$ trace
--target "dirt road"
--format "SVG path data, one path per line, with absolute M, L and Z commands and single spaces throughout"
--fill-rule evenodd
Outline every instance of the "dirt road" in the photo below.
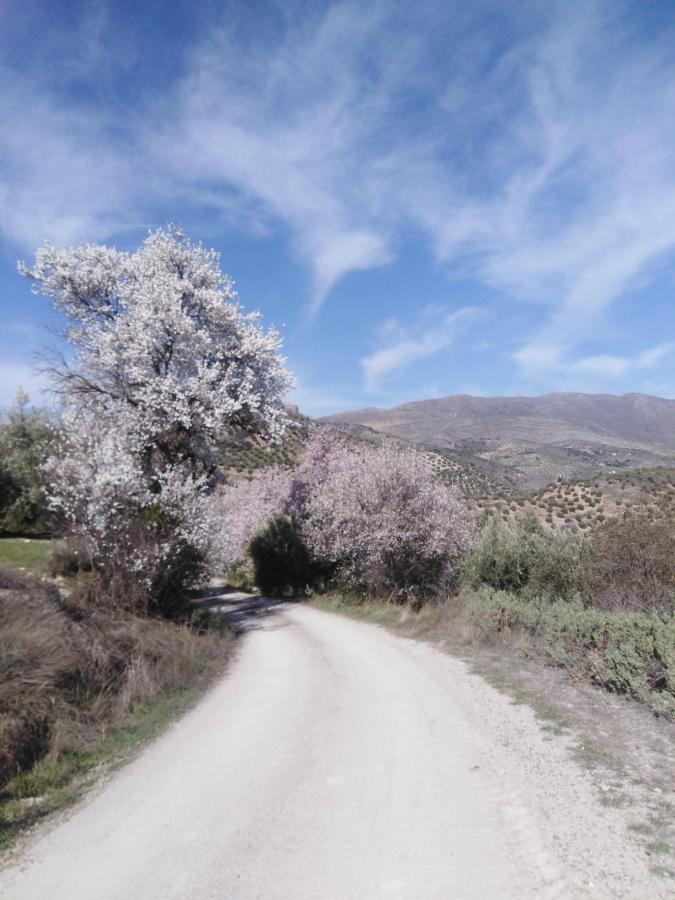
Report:
M 646 861 L 628 836 L 620 810 L 602 807 L 587 775 L 572 762 L 562 742 L 543 734 L 528 707 L 513 705 L 458 660 L 375 627 L 309 608 L 285 605 L 267 615 L 243 617 L 249 628 L 234 666 L 198 706 L 61 822 L 36 834 L 18 860 L 0 874 L 0 896 L 14 900 L 145 900 L 179 898 L 326 900 L 391 898 L 455 900 L 667 897 L 667 884 L 650 874 Z

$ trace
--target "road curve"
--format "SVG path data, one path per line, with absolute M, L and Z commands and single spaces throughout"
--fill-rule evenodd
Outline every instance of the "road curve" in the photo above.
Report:
M 222 900 L 332 900 L 388 898 L 462 900 L 592 897 L 643 897 L 649 876 L 641 857 L 632 850 L 615 810 L 601 808 L 585 775 L 570 762 L 565 747 L 541 734 L 529 708 L 513 705 L 455 659 L 422 644 L 396 637 L 381 629 L 306 607 L 285 605 L 270 615 L 247 619 L 249 629 L 235 663 L 198 706 L 54 827 L 39 830 L 17 861 L 0 873 L 0 897 L 16 900 L 200 900 L 207 897 Z

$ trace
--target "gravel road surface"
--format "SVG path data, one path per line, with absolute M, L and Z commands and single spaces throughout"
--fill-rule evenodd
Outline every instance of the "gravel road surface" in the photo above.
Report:
M 13 900 L 202 900 L 390 898 L 454 900 L 586 898 L 666 898 L 667 884 L 649 872 L 648 861 L 628 835 L 623 811 L 603 806 L 587 774 L 572 761 L 563 740 L 543 733 L 528 707 L 515 705 L 457 660 L 420 643 L 397 637 L 380 628 L 306 607 L 283 605 L 239 613 L 247 633 L 232 668 L 194 709 L 77 807 L 30 838 L 18 858 L 0 873 L 0 896 Z

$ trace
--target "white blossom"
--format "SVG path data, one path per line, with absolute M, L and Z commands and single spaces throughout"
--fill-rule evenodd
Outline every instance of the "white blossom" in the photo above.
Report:
M 97 553 L 109 556 L 124 549 L 131 558 L 140 551 L 131 546 L 139 512 L 162 508 L 162 523 L 173 522 L 173 534 L 158 525 L 156 546 L 143 552 L 153 557 L 151 568 L 169 552 L 171 540 L 183 540 L 202 551 L 209 543 L 210 503 L 205 499 L 217 478 L 217 443 L 241 428 L 279 442 L 287 425 L 283 396 L 293 383 L 280 354 L 281 339 L 274 329 L 262 330 L 258 315 L 243 313 L 231 279 L 221 273 L 218 254 L 190 241 L 180 229 L 174 226 L 151 233 L 134 254 L 92 244 L 61 251 L 46 243 L 38 252 L 33 266 L 20 265 L 21 272 L 33 281 L 34 291 L 48 296 L 66 319 L 66 336 L 73 349 L 73 361 L 59 358 L 53 366 L 54 384 L 63 399 L 65 443 L 48 465 L 52 486 L 52 502 L 73 526 L 88 535 Z M 148 512 L 142 520 L 153 524 Z
M 288 503 L 291 485 L 291 475 L 288 470 L 272 468 L 255 475 L 251 478 L 226 487 L 215 496 L 213 510 L 214 531 L 213 554 L 217 565 L 222 571 L 244 560 L 249 540 L 256 530 L 275 513 L 284 510 Z

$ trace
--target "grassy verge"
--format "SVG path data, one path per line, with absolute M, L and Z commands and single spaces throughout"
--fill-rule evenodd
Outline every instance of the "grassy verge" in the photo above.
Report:
M 316 594 L 312 597 L 311 606 L 331 612 L 337 612 L 358 620 L 362 620 L 391 627 L 397 627 L 411 620 L 411 615 L 407 607 L 383 603 L 333 592 L 324 594 Z M 419 612 L 413 617 L 418 618 Z
M 51 553 L 56 542 L 48 539 L 22 538 L 0 538 L 0 569 L 9 568 L 21 570 L 31 574 L 40 575 L 47 573 Z
M 675 722 L 675 617 L 656 613 L 612 612 L 584 606 L 579 602 L 530 600 L 502 591 L 484 590 L 472 597 L 467 603 L 467 612 L 470 619 L 488 640 L 499 635 L 523 639 L 548 662 L 565 669 L 575 676 L 597 684 L 612 692 L 643 702 L 655 712 Z

